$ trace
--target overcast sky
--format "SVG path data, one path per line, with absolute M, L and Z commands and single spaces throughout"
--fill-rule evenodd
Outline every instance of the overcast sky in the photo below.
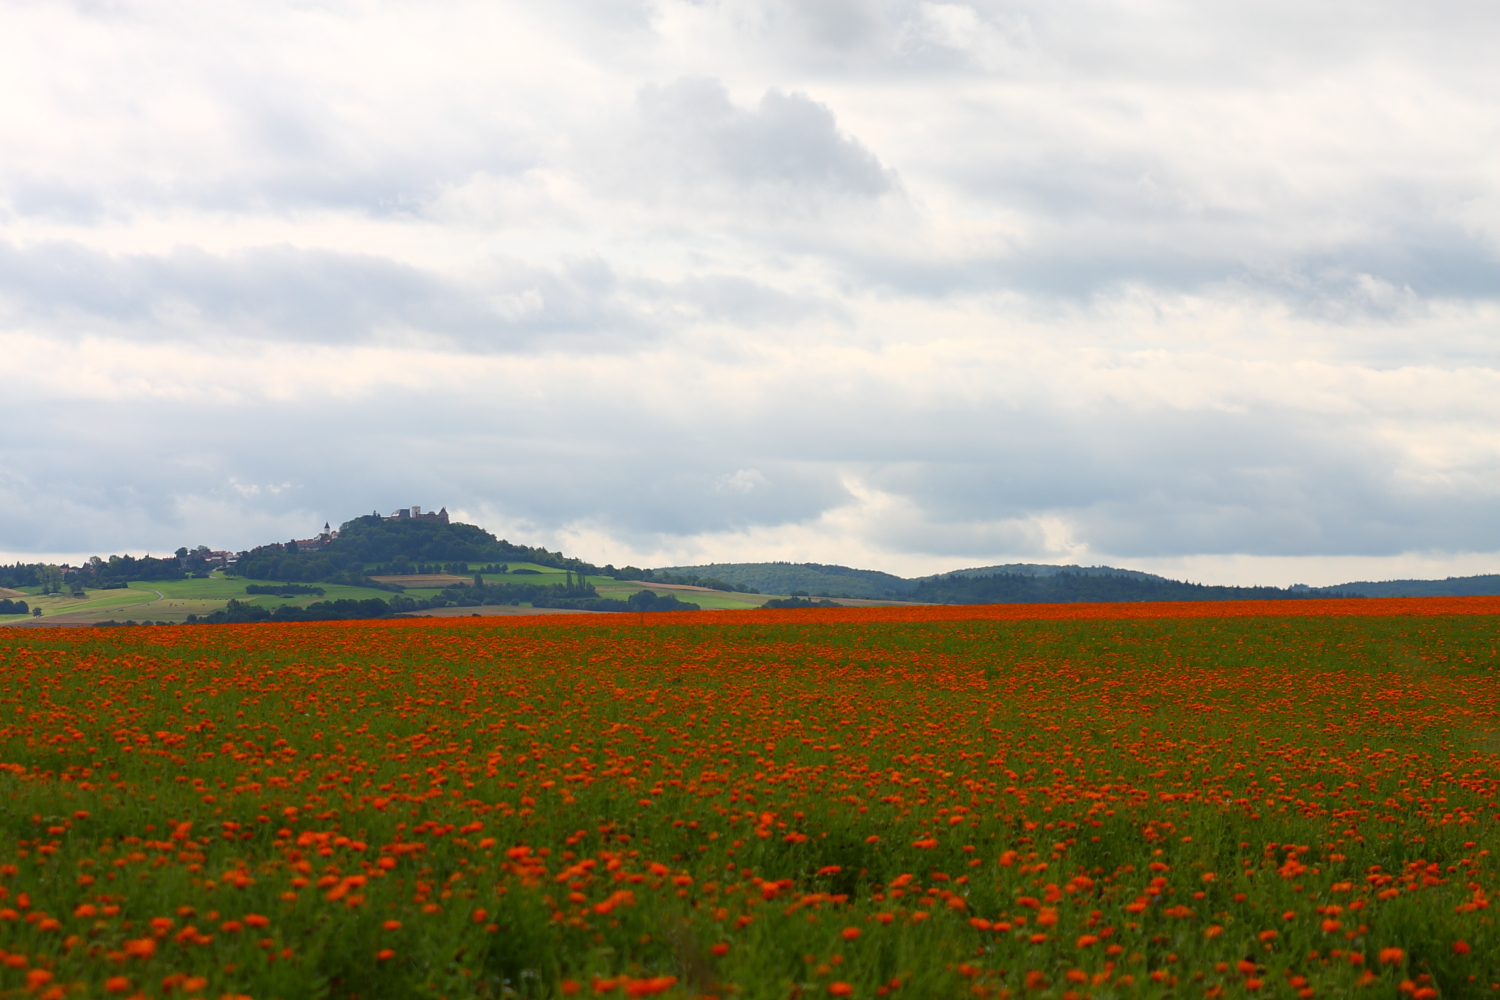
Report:
M 916 573 L 1008 561 L 1113 563 L 1211 582 L 1328 583 L 1351 579 L 1500 572 L 1500 79 L 1492 62 L 1500 9 L 1494 2 L 907 2 L 901 1 L 149 2 L 5 3 L 0 14 L 0 554 L 7 558 L 262 544 L 395 506 L 442 507 L 511 539 L 622 565 L 794 559 Z

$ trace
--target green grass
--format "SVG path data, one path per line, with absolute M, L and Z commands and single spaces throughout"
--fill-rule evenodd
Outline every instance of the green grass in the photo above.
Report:
M 133 582 L 124 590 L 89 591 L 82 600 L 66 595 L 39 596 L 34 593 L 38 588 L 26 588 L 28 604 L 42 609 L 44 618 L 64 617 L 69 621 L 123 620 L 181 622 L 190 614 L 202 616 L 224 607 L 231 598 L 271 609 L 287 604 L 305 606 L 318 600 L 391 598 L 390 591 L 335 584 L 311 584 L 325 589 L 323 596 L 301 595 L 285 598 L 274 595 L 247 595 L 247 584 L 274 585 L 282 581 L 249 580 L 216 572 L 207 579 Z M 624 600 L 641 589 L 674 595 L 705 610 L 741 610 L 759 607 L 770 595 L 678 590 L 657 584 L 622 581 L 598 575 L 586 577 L 601 597 Z M 510 569 L 534 569 L 536 573 L 481 574 L 486 584 L 526 584 L 538 586 L 557 586 L 566 583 L 566 571 L 536 564 L 516 563 Z M 437 597 L 442 587 L 407 587 L 403 593 L 415 599 Z M 7 616 L 0 625 L 32 620 L 29 616 Z M 473 574 L 453 574 L 472 579 Z
M 707 591 L 689 591 L 646 584 L 611 581 L 595 585 L 601 597 L 623 600 L 641 590 L 650 590 L 659 595 L 671 594 L 680 600 L 697 604 L 704 610 L 743 610 L 759 607 L 766 598 L 762 595 L 754 595 Z
M 332 584 L 312 584 L 326 590 L 323 596 L 303 595 L 287 598 L 271 595 L 248 595 L 245 588 L 250 584 L 275 585 L 281 581 L 263 581 L 224 576 L 217 572 L 209 578 L 162 581 L 136 581 L 121 589 L 87 591 L 81 599 L 67 594 L 43 596 L 29 592 L 26 599 L 31 606 L 43 610 L 42 618 L 84 622 L 114 620 L 183 622 L 189 614 L 203 615 L 222 608 L 232 599 L 270 608 L 287 604 L 306 605 L 313 602 L 344 598 L 363 599 L 374 597 L 388 599 L 392 593 L 383 590 Z M 31 616 L 6 616 L 0 624 L 13 624 L 33 620 Z

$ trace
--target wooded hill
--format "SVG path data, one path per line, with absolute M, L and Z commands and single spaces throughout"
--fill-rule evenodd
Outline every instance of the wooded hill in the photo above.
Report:
M 1351 583 L 1319 588 L 1295 585 L 1284 588 L 1206 585 L 1179 581 L 1140 571 L 1104 566 L 1088 567 L 1022 563 L 973 568 L 909 579 L 882 572 L 827 564 L 775 562 L 674 567 L 654 571 L 658 578 L 697 576 L 722 580 L 748 591 L 818 597 L 894 599 L 946 604 L 1247 600 L 1273 600 L 1327 597 L 1384 597 L 1500 595 L 1500 574 L 1427 581 L 1413 580 Z
M 473 525 L 409 519 L 389 520 L 368 514 L 344 523 L 330 545 L 315 551 L 299 551 L 294 543 L 259 546 L 240 558 L 228 573 L 245 578 L 294 582 L 332 582 L 363 583 L 367 564 L 527 563 L 598 575 L 602 571 L 583 561 L 541 548 L 513 544 Z

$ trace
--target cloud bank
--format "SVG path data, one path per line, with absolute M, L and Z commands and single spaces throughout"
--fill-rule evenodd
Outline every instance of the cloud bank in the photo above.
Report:
M 620 564 L 775 559 L 841 562 L 910 574 L 1006 560 L 1122 563 L 1212 582 L 1325 583 L 1356 577 L 1500 568 L 1500 116 L 1486 42 L 1500 27 L 1494 5 L 1270 4 L 1234 11 L 1188 4 L 717 0 L 694 2 L 150 4 L 122 2 L 14 6 L 0 53 L 0 420 L 0 552 L 8 556 L 253 545 L 371 510 L 442 505 L 509 537 Z

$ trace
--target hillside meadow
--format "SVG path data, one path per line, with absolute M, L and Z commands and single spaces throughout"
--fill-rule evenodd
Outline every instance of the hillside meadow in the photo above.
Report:
M 1217 604 L 888 608 L 97 629 L 7 629 L 0 639 L 0 996 L 204 998 L 560 997 L 1061 997 L 1252 996 L 1471 997 L 1500 991 L 1500 940 L 1491 911 L 1500 811 L 1496 598 Z
M 321 582 L 312 584 L 325 592 L 319 595 L 246 594 L 246 586 L 277 586 L 275 581 L 230 577 L 217 570 L 210 577 L 160 581 L 136 581 L 123 588 L 88 590 L 80 597 L 65 593 L 42 595 L 39 587 L 4 592 L 25 599 L 48 624 L 90 624 L 101 622 L 184 623 L 189 615 L 203 616 L 225 607 L 230 599 L 272 610 L 285 605 L 304 607 L 318 601 L 390 599 L 392 592 L 371 587 Z M 433 574 L 379 577 L 381 581 L 401 585 L 406 596 L 420 600 L 437 596 L 443 587 L 454 582 L 468 582 L 479 576 L 487 585 L 523 583 L 560 587 L 567 577 L 563 570 L 537 564 L 517 563 L 510 573 Z M 586 578 L 601 597 L 623 600 L 644 588 L 660 594 L 672 593 L 707 610 L 743 610 L 757 607 L 767 599 L 765 595 L 732 594 L 699 588 L 616 580 L 611 577 L 591 575 Z M 0 617 L 0 625 L 28 624 L 27 617 Z

